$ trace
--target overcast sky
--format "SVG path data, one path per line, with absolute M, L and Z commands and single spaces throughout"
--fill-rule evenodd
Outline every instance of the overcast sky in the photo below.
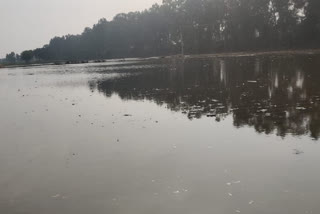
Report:
M 162 0 L 0 0 L 0 58 L 5 57 L 5 54 L 12 51 L 19 53 L 24 50 L 38 48 L 48 43 L 51 38 L 68 34 L 78 34 L 82 32 L 85 27 L 92 27 L 93 24 L 97 23 L 100 18 L 105 18 L 109 21 L 117 14 L 123 12 L 140 11 L 150 7 L 155 3 L 161 4 Z

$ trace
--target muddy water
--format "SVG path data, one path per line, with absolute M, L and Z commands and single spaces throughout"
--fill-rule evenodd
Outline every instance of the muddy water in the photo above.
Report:
M 13 214 L 100 214 L 104 213 L 117 214 L 177 214 L 212 213 L 283 214 L 320 213 L 320 173 L 319 169 L 320 153 L 319 139 L 320 135 L 320 55 L 299 56 L 218 58 L 190 59 L 111 61 L 99 64 L 44 66 L 0 70 L 0 213 Z

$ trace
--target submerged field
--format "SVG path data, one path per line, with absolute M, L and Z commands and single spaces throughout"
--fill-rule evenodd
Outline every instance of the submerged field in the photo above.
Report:
M 47 214 L 98 214 L 102 213 L 123 214 L 157 214 L 172 213 L 177 214 L 210 213 L 284 214 L 319 213 L 320 181 L 319 165 L 320 155 L 319 139 L 320 135 L 320 55 L 313 54 L 297 55 L 284 55 L 230 57 L 180 58 L 114 61 L 74 65 L 50 65 L 20 68 L 5 68 L 0 70 L 0 213 Z

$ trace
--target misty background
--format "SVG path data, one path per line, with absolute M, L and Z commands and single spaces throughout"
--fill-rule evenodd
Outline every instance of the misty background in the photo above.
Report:
M 3 58 L 8 53 L 12 51 L 19 53 L 24 50 L 30 49 L 34 49 L 48 43 L 53 36 L 60 36 L 68 34 L 78 34 L 82 33 L 85 27 L 90 27 L 103 17 L 110 21 L 117 13 L 136 11 L 140 11 L 150 7 L 154 4 L 163 2 L 161 0 L 88 0 L 5 0 L 0 0 L 0 24 L 1 28 L 0 41 L 0 58 Z
M 48 62 L 63 63 L 85 63 L 89 60 L 96 60 L 120 58 L 145 57 L 157 56 L 207 54 L 228 52 L 269 51 L 308 49 L 315 49 L 320 47 L 320 0 L 314 0 L 181 0 L 164 0 L 160 3 L 151 1 L 149 6 L 141 1 L 141 5 L 136 2 L 127 4 L 125 8 L 120 7 L 120 13 L 115 9 L 110 12 L 111 18 L 102 14 L 96 16 L 89 25 L 87 19 L 91 21 L 86 14 L 91 10 L 86 8 L 105 8 L 94 2 L 84 4 L 77 2 L 69 3 L 69 7 L 62 4 L 43 4 L 47 10 L 40 10 L 41 16 L 35 18 L 32 12 L 35 9 L 18 4 L 17 7 L 23 8 L 31 14 L 26 14 L 27 20 L 31 19 L 35 26 L 29 24 L 20 17 L 26 11 L 18 13 L 18 24 L 13 24 L 7 27 L 23 26 L 24 32 L 12 32 L 13 38 L 9 37 L 4 42 L 10 44 L 17 40 L 23 44 L 18 47 L 41 43 L 36 49 L 32 48 L 25 49 L 19 55 L 20 51 L 8 52 L 2 62 L 11 64 L 20 63 Z M 43 42 L 37 37 L 45 32 L 50 32 L 56 29 L 60 29 L 60 25 L 68 28 L 58 33 L 47 42 Z M 42 17 L 55 17 L 51 21 L 42 20 Z M 134 10 L 134 3 L 136 8 L 141 6 L 140 11 Z M 53 13 L 44 14 L 54 8 Z M 72 23 L 85 23 L 76 25 Z M 100 21 L 95 22 L 96 18 Z

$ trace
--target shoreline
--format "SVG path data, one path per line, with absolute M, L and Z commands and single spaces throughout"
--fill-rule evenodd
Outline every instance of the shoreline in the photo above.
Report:
M 320 54 L 320 49 L 303 49 L 299 50 L 288 50 L 266 51 L 253 51 L 231 52 L 218 53 L 204 54 L 198 54 L 184 55 L 184 58 L 189 59 L 211 58 L 228 57 L 245 57 L 264 56 L 268 56 L 273 55 L 277 56 L 286 55 L 311 55 Z M 11 65 L 0 64 L 0 69 L 7 68 L 32 67 L 30 66 L 56 65 L 54 60 L 53 62 L 49 62 L 29 64 L 9 64 Z M 180 58 L 183 56 L 179 54 L 177 55 L 159 56 L 147 57 L 135 58 L 138 59 L 142 59 L 140 60 L 149 59 L 158 59 L 156 58 L 163 59 L 169 59 L 174 57 L 178 57 Z M 133 58 L 115 58 L 113 59 L 106 59 L 106 61 L 111 60 L 123 60 L 127 61 Z M 95 60 L 90 60 L 89 63 L 94 63 Z M 62 63 L 63 60 L 58 61 Z
M 240 52 L 229 52 L 221 53 L 207 54 L 189 55 L 185 55 L 186 58 L 202 58 L 221 57 L 246 57 L 255 56 L 259 56 L 278 55 L 276 56 L 285 55 L 309 55 L 320 54 L 320 49 L 304 49 L 300 50 L 290 50 L 270 51 L 256 51 L 252 52 L 248 51 Z

